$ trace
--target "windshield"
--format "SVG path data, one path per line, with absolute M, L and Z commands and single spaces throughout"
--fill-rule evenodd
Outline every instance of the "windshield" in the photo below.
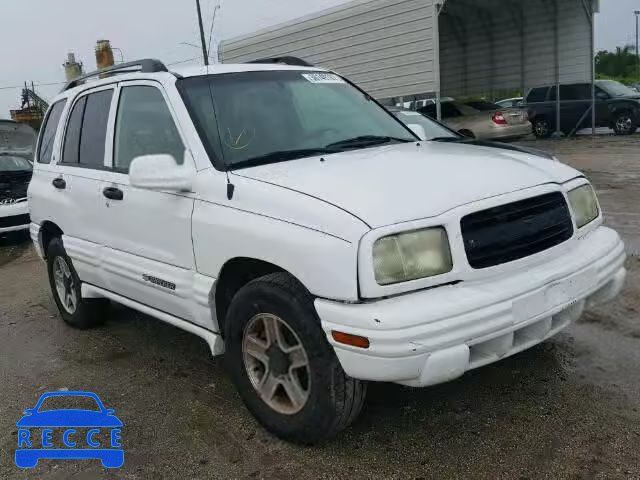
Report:
M 26 159 L 22 157 L 3 155 L 0 154 L 0 173 L 8 172 L 23 171 L 31 171 L 32 167 L 31 163 Z
M 71 409 L 91 411 L 101 411 L 100 407 L 93 397 L 86 395 L 55 395 L 44 398 L 37 412 L 66 409 Z
M 616 81 L 612 80 L 602 80 L 597 82 L 597 85 L 608 93 L 612 96 L 616 97 L 625 96 L 636 96 L 639 94 L 630 88 Z
M 396 111 L 391 112 L 406 125 L 413 124 L 419 124 L 424 128 L 427 140 L 430 140 L 434 138 L 447 137 L 458 137 L 458 135 L 447 128 L 417 112 L 411 111 Z
M 24 156 L 31 158 L 33 154 L 33 151 L 37 136 L 36 132 L 29 125 L 8 121 L 0 120 L 0 154 L 14 154 Z
M 219 168 L 236 168 L 372 146 L 387 143 L 415 141 L 415 137 L 400 123 L 367 96 L 334 74 L 314 71 L 289 71 L 246 72 L 186 78 L 179 81 L 178 85 L 198 131 L 210 155 Z

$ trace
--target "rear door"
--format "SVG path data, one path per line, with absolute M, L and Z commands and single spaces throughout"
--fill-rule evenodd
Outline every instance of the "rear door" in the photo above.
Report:
M 587 117 L 582 118 L 590 107 L 591 101 L 591 84 L 578 84 L 560 85 L 560 91 L 561 113 L 561 130 L 566 133 L 570 132 L 575 128 L 585 128 L 590 122 L 587 121 Z M 577 122 L 581 122 L 579 126 Z
M 178 127 L 173 110 L 161 85 L 151 81 L 122 82 L 118 90 L 117 110 L 109 129 L 112 139 L 109 160 L 110 169 L 98 188 L 101 201 L 99 234 L 107 246 L 104 259 L 104 269 L 110 291 L 186 320 L 196 321 L 192 303 L 195 268 L 191 232 L 191 219 L 194 203 L 193 194 L 144 189 L 132 186 L 129 181 L 129 166 L 134 158 L 154 154 L 169 154 L 179 163 L 192 160 L 191 155 L 185 153 L 187 143 Z
M 75 267 L 82 281 L 103 287 L 105 283 L 101 273 L 101 264 L 103 240 L 100 234 L 100 215 L 102 206 L 99 188 L 105 177 L 105 153 L 107 146 L 107 126 L 114 96 L 115 87 L 110 85 L 91 90 L 78 96 L 74 101 L 68 114 L 61 146 L 61 154 L 53 169 L 54 176 L 50 186 L 53 203 L 48 209 L 52 218 L 63 231 L 63 243 L 68 255 L 72 258 Z

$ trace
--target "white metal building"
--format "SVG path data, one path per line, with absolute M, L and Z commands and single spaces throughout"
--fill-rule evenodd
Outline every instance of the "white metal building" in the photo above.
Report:
M 346 76 L 379 99 L 434 96 L 441 91 L 443 95 L 484 95 L 491 97 L 497 91 L 518 90 L 525 92 L 529 87 L 567 82 L 589 82 L 592 78 L 593 38 L 592 15 L 598 8 L 598 0 L 356 0 L 345 4 L 247 35 L 223 41 L 219 51 L 221 61 L 228 63 L 287 55 L 299 57 L 313 64 L 330 68 Z

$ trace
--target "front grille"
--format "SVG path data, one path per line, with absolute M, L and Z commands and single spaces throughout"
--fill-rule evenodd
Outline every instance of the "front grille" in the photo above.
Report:
M 0 228 L 6 228 L 26 225 L 30 223 L 30 218 L 28 214 L 19 215 L 4 217 L 0 217 Z
M 31 179 L 31 172 L 21 174 L 7 175 L 0 178 L 0 200 L 11 199 L 16 200 L 26 198 L 30 179 Z
M 536 254 L 568 240 L 573 235 L 573 226 L 569 210 L 564 197 L 559 191 L 472 213 L 462 218 L 461 227 L 466 252 L 469 263 L 473 268 L 479 269 L 498 265 Z

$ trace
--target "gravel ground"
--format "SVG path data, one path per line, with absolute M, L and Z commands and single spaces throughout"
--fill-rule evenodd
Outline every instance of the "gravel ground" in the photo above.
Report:
M 0 478 L 216 478 L 267 478 L 271 479 L 362 478 L 424 479 L 429 478 L 546 479 L 640 478 L 640 134 L 625 138 L 609 137 L 526 143 L 555 152 L 562 160 L 583 170 L 595 184 L 609 223 L 622 232 L 627 243 L 629 276 L 623 294 L 611 303 L 588 311 L 580 322 L 546 343 L 496 364 L 476 370 L 451 383 L 421 390 L 386 384 L 371 384 L 364 411 L 354 426 L 329 444 L 314 448 L 293 446 L 275 439 L 259 427 L 241 403 L 217 359 L 211 359 L 206 345 L 198 338 L 122 307 L 114 307 L 106 326 L 88 331 L 71 330 L 59 319 L 46 281 L 44 265 L 37 259 L 27 241 L 0 240 Z M 105 471 L 97 460 L 73 461 L 41 461 L 34 470 L 19 470 L 12 461 L 18 438 L 15 422 L 44 392 L 61 389 L 94 391 L 123 422 L 124 467 Z

